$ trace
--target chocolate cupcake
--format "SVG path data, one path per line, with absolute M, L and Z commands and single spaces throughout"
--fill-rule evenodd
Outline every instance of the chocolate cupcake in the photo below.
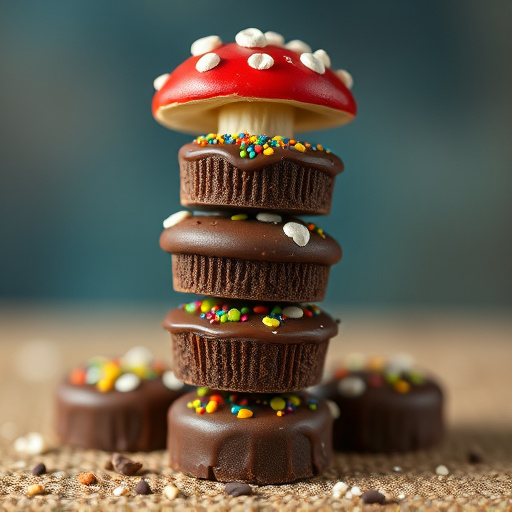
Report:
M 319 475 L 330 466 L 331 459 L 332 415 L 325 401 L 315 399 L 303 392 L 295 395 L 237 395 L 206 391 L 199 396 L 194 391 L 178 399 L 169 410 L 168 417 L 169 432 L 168 447 L 171 467 L 194 477 L 218 481 L 236 481 L 257 484 L 282 484 Z
M 296 218 L 261 212 L 254 216 L 243 214 L 229 216 L 217 215 L 192 216 L 189 212 L 178 212 L 164 221 L 165 229 L 160 238 L 160 246 L 166 251 L 172 253 L 173 283 L 175 291 L 238 299 L 287 302 L 310 302 L 323 300 L 326 290 L 330 266 L 341 260 L 341 249 L 337 242 L 313 224 L 307 224 Z
M 59 384 L 56 391 L 56 404 L 55 427 L 58 438 L 64 444 L 86 449 L 98 449 L 108 451 L 149 451 L 165 448 L 167 435 L 166 413 L 169 407 L 175 399 L 191 389 L 178 380 L 171 371 L 165 371 L 162 365 L 154 360 L 148 350 L 142 347 L 136 347 L 128 352 L 123 358 L 111 360 L 99 357 L 90 360 L 83 366 L 72 371 L 68 378 Z
M 164 326 L 171 334 L 176 377 L 190 384 L 233 391 L 260 392 L 289 392 L 313 385 L 321 380 L 329 340 L 337 334 L 338 325 L 332 318 L 315 306 L 297 305 L 293 306 L 261 304 L 226 303 L 212 298 L 187 304 L 170 312 L 164 322 Z
M 245 132 L 236 136 L 211 134 L 205 137 L 199 137 L 193 142 L 182 147 L 179 152 L 180 175 L 181 179 L 180 192 L 181 204 L 196 209 L 214 209 L 263 210 L 300 215 L 329 214 L 331 206 L 335 176 L 343 170 L 343 162 L 320 145 L 316 146 L 281 137 L 251 136 Z
M 339 416 L 335 421 L 333 431 L 333 447 L 339 451 L 378 452 L 404 452 L 429 448 L 439 443 L 443 436 L 443 394 L 439 385 L 431 378 L 412 366 L 409 358 L 395 357 L 386 362 L 380 358 L 370 359 L 364 364 L 359 361 L 337 371 L 332 379 L 326 383 L 311 389 L 314 394 L 334 401 L 339 408 Z

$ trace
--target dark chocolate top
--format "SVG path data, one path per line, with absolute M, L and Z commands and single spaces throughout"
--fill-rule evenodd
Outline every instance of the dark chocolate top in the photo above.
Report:
M 315 316 L 295 319 L 289 318 L 282 322 L 280 326 L 274 328 L 266 325 L 262 321 L 266 314 L 260 314 L 252 313 L 248 316 L 248 320 L 244 322 L 211 323 L 204 319 L 200 318 L 199 314 L 190 313 L 181 308 L 177 308 L 170 311 L 163 322 L 163 326 L 172 333 L 192 332 L 207 336 L 219 338 L 233 338 L 239 341 L 248 340 L 275 343 L 296 343 L 300 341 L 307 343 L 321 343 L 336 336 L 338 329 L 338 324 L 328 314 L 321 312 Z
M 219 144 L 202 146 L 194 142 L 181 146 L 178 154 L 179 160 L 192 161 L 199 160 L 203 158 L 216 158 L 225 160 L 235 167 L 244 171 L 255 171 L 284 160 L 290 161 L 306 167 L 314 168 L 329 174 L 334 175 L 341 173 L 344 169 L 344 165 L 340 158 L 333 154 L 322 151 L 307 150 L 302 152 L 292 148 L 273 148 L 274 153 L 270 155 L 259 155 L 256 158 L 240 157 L 240 147 L 236 144 Z
M 341 248 L 336 241 L 327 235 L 322 236 L 315 231 L 310 231 L 310 238 L 305 246 L 301 246 L 285 233 L 284 227 L 289 223 L 296 223 L 306 227 L 308 225 L 298 218 L 282 216 L 281 222 L 276 223 L 262 222 L 251 216 L 246 220 L 233 220 L 229 217 L 217 215 L 198 215 L 189 217 L 163 231 L 160 238 L 160 245 L 163 250 L 176 254 L 198 254 L 204 256 L 227 257 L 248 260 L 296 263 L 311 263 L 325 265 L 331 265 L 340 261 L 342 254 Z

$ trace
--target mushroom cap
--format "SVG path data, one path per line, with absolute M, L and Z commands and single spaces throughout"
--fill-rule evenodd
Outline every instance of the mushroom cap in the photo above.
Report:
M 234 43 L 228 43 L 215 49 L 212 53 L 190 57 L 174 70 L 154 96 L 152 107 L 154 118 L 164 126 L 185 133 L 208 133 L 217 131 L 218 108 L 229 103 L 240 102 L 258 102 L 286 104 L 294 107 L 294 129 L 298 132 L 335 127 L 349 122 L 356 116 L 356 104 L 352 94 L 337 74 L 321 65 L 322 72 L 315 71 L 303 63 L 302 57 L 311 55 L 272 45 L 261 47 L 246 48 Z M 267 69 L 256 69 L 247 62 L 253 54 L 267 54 L 275 61 Z M 217 64 L 205 71 L 198 71 L 196 65 L 199 60 L 214 53 L 220 58 Z

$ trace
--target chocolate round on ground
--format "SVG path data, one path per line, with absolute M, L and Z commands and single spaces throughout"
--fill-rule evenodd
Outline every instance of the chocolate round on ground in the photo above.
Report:
M 262 222 L 253 217 L 242 220 L 233 220 L 229 217 L 218 215 L 199 215 L 185 218 L 178 223 L 164 230 L 160 238 L 160 245 L 162 249 L 172 254 L 173 284 L 176 291 L 239 299 L 292 302 L 314 302 L 324 299 L 330 267 L 341 260 L 341 248 L 334 239 L 314 229 L 310 231 L 304 222 L 294 217 L 281 217 L 281 222 Z
M 98 449 L 108 451 L 151 451 L 165 448 L 167 435 L 166 416 L 168 408 L 174 400 L 191 388 L 176 391 L 166 388 L 161 377 L 154 380 L 142 380 L 139 387 L 133 391 L 125 392 L 114 390 L 102 392 L 92 385 L 74 385 L 66 381 L 58 386 L 56 394 L 56 409 L 55 426 L 58 437 L 62 444 L 88 449 Z
M 169 426 L 168 448 L 171 467 L 194 477 L 225 482 L 236 481 L 257 484 L 282 484 L 319 475 L 331 464 L 332 415 L 323 400 L 317 401 L 316 410 L 311 410 L 306 404 L 296 407 L 295 411 L 279 417 L 269 405 L 250 404 L 254 414 L 251 418 L 242 419 L 231 413 L 231 404 L 221 404 L 214 413 L 197 414 L 193 408 L 189 408 L 186 404 L 198 398 L 196 393 L 190 393 L 178 399 L 169 410 L 168 418 Z M 301 392 L 298 396 L 307 403 L 308 395 Z
M 438 384 L 431 379 L 426 378 L 420 383 L 410 383 L 405 375 L 400 376 L 408 384 L 406 393 L 398 391 L 379 373 L 364 370 L 351 372 L 341 378 L 336 378 L 325 384 L 317 386 L 311 390 L 314 394 L 334 401 L 339 408 L 340 416 L 334 421 L 333 436 L 333 446 L 336 451 L 375 452 L 389 453 L 410 451 L 429 448 L 439 443 L 442 439 L 444 431 L 443 418 L 443 394 Z M 344 379 L 353 379 L 352 383 Z
M 246 392 L 290 392 L 313 385 L 321 380 L 329 340 L 338 333 L 338 323 L 324 312 L 308 317 L 286 319 L 277 327 L 266 326 L 262 321 L 268 314 L 251 312 L 245 322 L 212 323 L 196 314 L 189 313 L 183 308 L 176 308 L 167 315 L 163 325 L 170 332 L 173 344 L 174 370 L 178 378 L 190 384 L 218 389 Z
M 273 148 L 273 154 L 268 155 L 259 154 L 256 158 L 240 157 L 240 146 L 236 144 L 222 144 L 202 146 L 194 142 L 184 145 L 179 152 L 180 176 L 180 201 L 183 206 L 199 209 L 225 209 L 274 211 L 299 215 L 330 214 L 335 176 L 343 170 L 343 163 L 336 155 L 322 151 L 309 149 L 304 152 L 286 148 Z

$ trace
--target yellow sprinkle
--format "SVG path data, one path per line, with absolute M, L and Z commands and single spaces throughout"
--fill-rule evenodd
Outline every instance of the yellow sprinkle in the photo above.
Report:
M 131 368 L 130 369 L 131 372 L 136 374 L 139 378 L 144 379 L 146 377 L 148 369 L 147 367 L 143 365 L 139 365 Z
M 121 370 L 118 365 L 112 362 L 107 362 L 103 367 L 103 374 L 105 378 L 116 380 L 120 375 L 121 373 Z
M 272 147 L 268 147 L 263 151 L 264 155 L 269 156 L 273 154 L 274 153 L 274 149 Z
M 111 390 L 112 388 L 113 390 L 115 380 L 113 379 L 105 378 L 98 381 L 97 386 L 98 390 L 102 392 L 106 392 Z
M 201 401 L 198 399 L 197 399 L 192 402 L 192 406 L 195 408 L 197 408 L 201 406 Z
M 242 409 L 239 410 L 237 414 L 237 418 L 244 419 L 249 418 L 253 416 L 253 411 L 250 411 L 252 410 L 242 408 Z
M 207 405 L 206 406 L 206 412 L 208 413 L 212 413 L 216 411 L 218 407 L 218 403 L 215 401 L 209 401 Z
M 218 302 L 214 299 L 209 298 L 211 299 L 206 299 L 201 302 L 201 304 L 200 308 L 202 313 L 206 313 L 210 311 L 211 308 Z
M 214 133 L 208 133 L 210 134 L 206 135 L 206 139 L 212 139 L 216 138 L 216 134 Z
M 264 149 L 268 148 L 268 146 L 269 148 L 268 143 L 265 143 L 263 146 Z
M 290 401 L 295 407 L 300 406 L 301 402 L 300 398 L 299 397 L 295 395 L 290 395 L 292 396 L 287 397 L 288 401 Z
M 306 150 L 305 146 L 302 144 L 298 142 L 294 145 L 294 147 L 295 149 L 301 152 L 305 152 Z
M 280 325 L 280 323 L 278 319 L 269 317 L 270 316 L 265 316 L 262 320 L 262 321 L 266 326 L 273 327 L 279 327 Z
M 248 216 L 247 214 L 236 214 L 232 216 L 231 215 L 231 220 L 237 221 L 238 220 L 245 220 L 249 217 Z
M 405 393 L 409 392 L 410 388 L 410 384 L 407 381 L 403 380 L 399 380 L 394 384 L 394 388 L 396 392 L 401 393 Z
M 202 397 L 206 396 L 209 392 L 210 391 L 209 387 L 203 386 L 197 388 L 197 395 L 201 397 Z
M 192 402 L 188 402 L 187 405 L 188 408 L 194 408 L 193 404 Z
M 284 415 L 284 411 L 279 410 L 279 411 L 276 412 L 276 413 L 278 417 L 282 417 Z
M 279 396 L 278 396 L 271 398 L 270 405 L 273 410 L 281 410 L 285 409 L 286 405 L 286 401 L 281 397 Z
M 255 142 L 257 141 L 257 137 L 253 135 L 254 136 L 251 136 L 249 140 L 251 141 L 249 142 Z
M 283 138 L 283 136 L 274 136 L 272 140 L 281 141 Z

